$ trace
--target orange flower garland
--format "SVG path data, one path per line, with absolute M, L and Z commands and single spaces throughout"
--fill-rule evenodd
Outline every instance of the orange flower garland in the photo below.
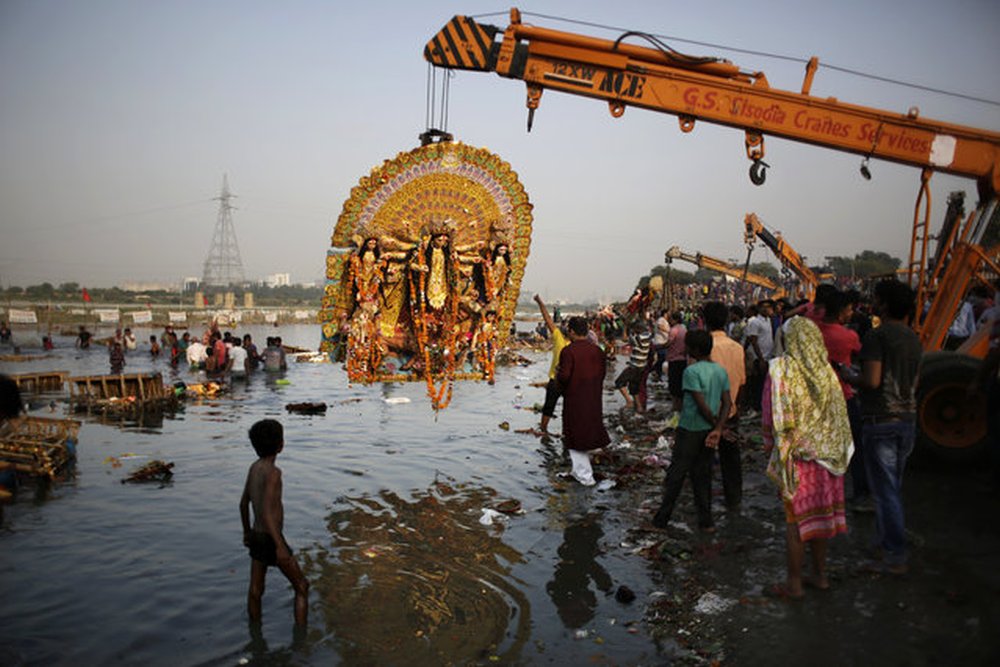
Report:
M 457 361 L 456 348 L 457 336 L 456 325 L 458 300 L 455 295 L 458 286 L 453 269 L 449 278 L 448 315 L 441 324 L 443 334 L 441 343 L 444 364 L 441 374 L 441 385 L 437 388 L 431 364 L 429 345 L 427 343 L 427 318 L 425 294 L 426 284 L 426 271 L 418 270 L 419 294 L 415 294 L 414 281 L 410 280 L 411 306 L 415 301 L 420 307 L 413 312 L 418 348 L 423 358 L 424 366 L 424 377 L 427 388 L 427 393 L 435 410 L 445 409 L 452 399 Z M 449 258 L 453 260 L 455 256 L 449 252 Z

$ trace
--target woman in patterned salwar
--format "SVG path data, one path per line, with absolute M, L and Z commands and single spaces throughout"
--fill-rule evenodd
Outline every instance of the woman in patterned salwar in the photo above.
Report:
M 767 474 L 778 486 L 786 514 L 787 581 L 764 590 L 770 596 L 797 598 L 803 596 L 803 585 L 821 589 L 830 588 L 825 569 L 828 539 L 846 531 L 843 477 L 854 449 L 844 397 L 834 370 L 830 365 L 821 332 L 813 322 L 804 317 L 794 317 L 786 326 L 784 355 L 771 361 L 763 392 L 762 424 L 766 449 L 770 454 Z M 811 578 L 803 579 L 802 570 L 806 541 L 810 546 L 814 573 Z

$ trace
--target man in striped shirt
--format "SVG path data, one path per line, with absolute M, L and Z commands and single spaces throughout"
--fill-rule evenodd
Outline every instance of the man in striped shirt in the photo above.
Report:
M 641 392 L 641 383 L 645 379 L 651 344 L 651 335 L 647 329 L 629 337 L 632 348 L 628 363 L 625 368 L 615 380 L 615 388 L 619 390 L 625 399 L 627 408 L 635 408 L 638 413 L 644 412 L 645 406 L 635 398 Z

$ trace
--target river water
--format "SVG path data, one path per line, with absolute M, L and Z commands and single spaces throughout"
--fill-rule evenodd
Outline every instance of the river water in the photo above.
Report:
M 561 455 L 551 446 L 515 431 L 537 424 L 531 406 L 542 401 L 544 391 L 529 384 L 546 380 L 548 354 L 529 354 L 538 364 L 497 368 L 496 384 L 459 382 L 451 406 L 435 415 L 420 383 L 352 386 L 338 363 L 291 363 L 282 377 L 257 373 L 216 399 L 187 400 L 176 413 L 126 421 L 84 415 L 73 477 L 50 487 L 26 485 L 4 511 L 0 542 L 0 664 L 141 664 L 145 665 L 254 664 L 560 664 L 656 662 L 657 646 L 640 628 L 641 607 L 617 602 L 613 592 L 625 583 L 643 597 L 651 586 L 645 562 L 615 548 L 626 539 L 627 527 L 614 507 L 629 503 L 625 491 L 596 492 L 555 478 Z M 251 424 L 267 416 L 284 422 L 286 445 L 277 462 L 284 472 L 285 534 L 311 583 L 309 630 L 293 631 L 291 590 L 278 571 L 269 570 L 262 628 L 249 625 L 245 609 L 249 559 L 244 549 L 237 505 L 248 466 L 256 459 L 246 435 Z M 0 363 L 1 373 L 64 370 L 76 375 L 108 372 L 106 349 L 73 350 L 71 337 L 56 337 L 57 350 L 35 361 Z M 150 359 L 142 342 L 129 356 L 126 372 L 162 371 L 166 381 L 198 382 L 197 374 Z M 127 473 L 154 458 L 175 463 L 170 483 L 122 484 Z M 34 415 L 70 416 L 63 392 L 28 397 Z M 280 328 L 285 343 L 315 349 L 320 335 L 316 326 L 299 325 Z M 524 511 L 487 526 L 480 522 L 484 509 L 500 506 L 515 500 Z M 324 416 L 289 415 L 285 404 L 320 400 L 331 406 Z M 247 327 L 259 343 L 276 329 Z

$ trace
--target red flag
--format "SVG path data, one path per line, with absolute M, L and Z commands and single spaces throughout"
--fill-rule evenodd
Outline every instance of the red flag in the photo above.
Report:
M 91 297 L 88 292 L 86 288 L 82 288 L 82 298 L 83 302 L 88 303 L 92 301 Z
M 206 306 L 208 305 L 208 301 L 207 296 L 204 296 L 203 294 L 203 305 Z

